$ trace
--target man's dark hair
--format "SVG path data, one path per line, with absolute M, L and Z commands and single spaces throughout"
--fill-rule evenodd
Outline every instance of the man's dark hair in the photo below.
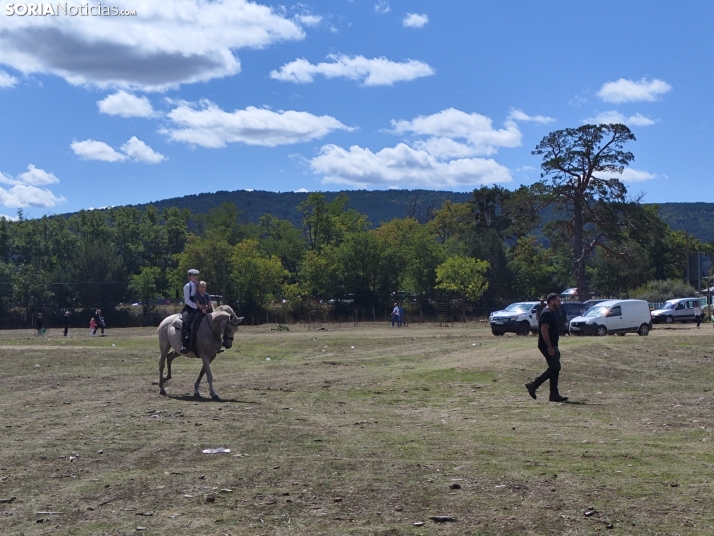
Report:
M 559 297 L 559 294 L 555 293 L 551 293 L 547 296 L 546 301 L 549 306 L 551 302 L 551 301 Z

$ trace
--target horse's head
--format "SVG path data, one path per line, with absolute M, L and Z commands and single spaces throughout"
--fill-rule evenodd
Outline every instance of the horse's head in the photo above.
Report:
M 231 310 L 231 313 L 227 320 L 223 333 L 222 344 L 226 349 L 230 349 L 232 346 L 235 332 L 237 332 L 239 324 L 243 321 L 244 317 L 237 317 Z

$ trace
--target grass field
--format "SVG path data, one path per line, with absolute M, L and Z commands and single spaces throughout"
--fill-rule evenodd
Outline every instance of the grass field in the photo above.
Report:
M 433 535 L 470 534 L 714 534 L 712 425 L 714 365 L 714 328 L 659 328 L 646 337 L 562 338 L 561 392 L 571 398 L 566 404 L 547 403 L 547 385 L 534 402 L 522 385 L 542 371 L 546 364 L 535 348 L 535 337 L 494 337 L 481 325 L 390 327 L 366 324 L 326 326 L 323 332 L 293 326 L 289 332 L 270 331 L 270 327 L 240 329 L 234 346 L 214 361 L 214 384 L 223 401 L 193 400 L 192 393 L 200 362 L 177 357 L 166 397 L 158 395 L 158 346 L 154 329 L 109 330 L 106 338 L 89 338 L 77 330 L 65 341 L 55 329 L 44 338 L 33 338 L 29 331 L 0 331 L 0 534 L 168 534 L 172 535 L 275 534 Z M 231 448 L 231 453 L 202 454 L 202 448 Z M 455 521 L 436 523 L 430 516 L 451 516 Z

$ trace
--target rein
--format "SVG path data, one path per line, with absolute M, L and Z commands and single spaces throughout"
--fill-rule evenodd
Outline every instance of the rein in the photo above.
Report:
M 223 337 L 213 329 L 212 325 L 212 321 L 213 317 L 212 315 L 210 320 L 209 318 L 208 324 L 209 328 L 216 338 L 217 341 L 221 342 L 222 345 L 224 340 L 224 339 L 229 340 L 234 340 L 234 337 Z M 231 322 L 229 317 L 229 321 L 228 321 L 231 325 L 239 325 L 239 323 L 235 324 Z

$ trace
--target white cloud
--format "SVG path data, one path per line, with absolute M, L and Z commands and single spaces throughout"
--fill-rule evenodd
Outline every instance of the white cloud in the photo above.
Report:
M 0 214 L 0 219 L 4 219 L 10 221 L 17 221 L 19 217 L 15 216 L 11 216 L 4 214 Z
M 31 207 L 42 208 L 51 207 L 66 200 L 63 196 L 57 196 L 48 189 L 37 187 L 46 185 L 59 183 L 59 179 L 55 175 L 30 164 L 27 171 L 14 178 L 0 171 L 0 183 L 12 185 L 10 189 L 0 188 L 0 205 L 15 208 Z
M 2 70 L 0 70 L 0 88 L 9 88 L 13 87 L 17 84 L 18 80 L 14 77 Z
M 328 115 L 318 116 L 306 112 L 290 111 L 274 111 L 252 107 L 227 113 L 210 101 L 202 101 L 201 107 L 197 109 L 188 104 L 182 104 L 167 114 L 177 127 L 161 131 L 172 140 L 212 148 L 223 147 L 228 143 L 238 142 L 252 145 L 273 146 L 303 142 L 322 137 L 335 130 L 352 130 L 333 117 Z
M 432 137 L 425 140 L 419 140 L 414 143 L 414 148 L 423 150 L 439 159 L 463 158 L 486 154 L 492 154 L 496 151 L 481 150 L 471 145 L 458 142 L 450 138 L 444 137 Z
M 304 26 L 312 27 L 316 27 L 322 22 L 322 17 L 317 15 L 306 14 L 302 14 L 296 16 L 297 21 Z
M 142 141 L 134 136 L 121 146 L 121 152 L 117 151 L 109 145 L 103 142 L 94 140 L 77 141 L 73 142 L 70 146 L 77 156 L 85 160 L 95 160 L 109 162 L 122 162 L 128 159 L 133 161 L 142 163 L 155 164 L 168 158 L 156 152 Z
M 306 193 L 309 191 L 305 188 L 301 188 L 299 189 L 294 191 L 294 193 Z
M 511 108 L 510 112 L 507 119 L 509 120 L 518 121 L 535 122 L 544 124 L 551 123 L 556 121 L 555 119 L 548 116 L 536 115 L 538 116 L 531 116 L 518 109 Z
M 327 56 L 330 62 L 324 62 L 314 65 L 302 58 L 286 64 L 270 73 L 271 78 L 282 81 L 287 81 L 295 83 L 310 83 L 314 81 L 314 76 L 319 74 L 329 78 L 342 77 L 354 80 L 362 80 L 366 86 L 391 85 L 395 82 L 412 80 L 421 77 L 433 75 L 434 71 L 428 64 L 415 60 L 408 60 L 404 62 L 394 62 L 384 57 L 368 59 L 363 56 L 350 57 L 345 55 L 332 55 Z
M 27 171 L 19 175 L 18 178 L 14 178 L 1 172 L 0 173 L 0 183 L 12 185 L 20 185 L 41 186 L 59 183 L 59 179 L 53 174 L 49 173 L 30 164 Z
M 474 149 L 478 154 L 487 155 L 494 154 L 498 147 L 515 147 L 521 145 L 522 134 L 514 123 L 508 122 L 504 129 L 493 129 L 491 118 L 477 113 L 469 113 L 450 108 L 429 116 L 420 116 L 411 121 L 391 121 L 395 133 L 401 134 L 410 132 L 419 135 L 425 135 L 438 138 L 465 139 Z
M 146 144 L 135 136 L 133 136 L 120 148 L 128 157 L 137 162 L 152 164 L 156 164 L 161 162 L 168 157 L 156 152 Z
M 428 23 L 429 19 L 428 15 L 424 14 L 411 13 L 407 13 L 404 18 L 402 22 L 404 27 L 421 28 L 425 26 Z
M 658 175 L 647 172 L 647 171 L 630 168 L 625 168 L 619 178 L 622 182 L 641 182 L 653 179 L 658 178 Z
M 132 117 L 152 117 L 155 113 L 147 97 L 143 96 L 139 97 L 121 90 L 116 93 L 108 96 L 104 99 L 97 102 L 100 112 L 109 115 L 116 115 L 127 118 Z
M 644 101 L 655 101 L 660 96 L 670 91 L 673 87 L 663 80 L 655 79 L 650 81 L 643 77 L 640 81 L 633 81 L 622 78 L 613 82 L 606 82 L 600 89 L 597 94 L 603 101 L 617 103 Z
M 615 110 L 600 113 L 594 117 L 586 119 L 585 122 L 592 124 L 623 124 L 637 126 L 647 126 L 655 124 L 655 121 L 639 113 L 633 115 L 628 117 Z
M 384 0 L 379 0 L 374 6 L 375 12 L 382 14 L 388 13 L 390 10 L 390 6 L 388 1 Z
M 125 161 L 127 156 L 116 151 L 110 146 L 104 142 L 93 140 L 86 140 L 84 141 L 73 141 L 70 146 L 73 151 L 84 160 L 96 160 L 110 162 Z
M 262 48 L 281 41 L 303 39 L 305 35 L 300 23 L 289 19 L 277 10 L 248 0 L 167 0 L 160 2 L 140 2 L 124 8 L 136 8 L 138 13 L 136 17 L 85 16 L 0 17 L 0 62 L 24 73 L 52 73 L 75 85 L 88 84 L 105 87 L 139 88 L 145 90 L 162 90 L 184 84 L 233 75 L 240 71 L 240 63 L 234 53 L 242 48 Z M 316 22 L 313 17 L 302 22 L 307 25 Z
M 310 160 L 310 167 L 317 173 L 324 175 L 323 183 L 345 185 L 362 188 L 376 187 L 435 188 L 464 188 L 479 185 L 510 182 L 511 178 L 508 169 L 491 159 L 471 158 L 442 162 L 424 150 L 414 149 L 403 143 L 399 143 L 396 147 L 383 149 L 375 153 L 368 149 L 353 145 L 348 150 L 335 145 L 326 145 L 322 147 L 320 155 Z

